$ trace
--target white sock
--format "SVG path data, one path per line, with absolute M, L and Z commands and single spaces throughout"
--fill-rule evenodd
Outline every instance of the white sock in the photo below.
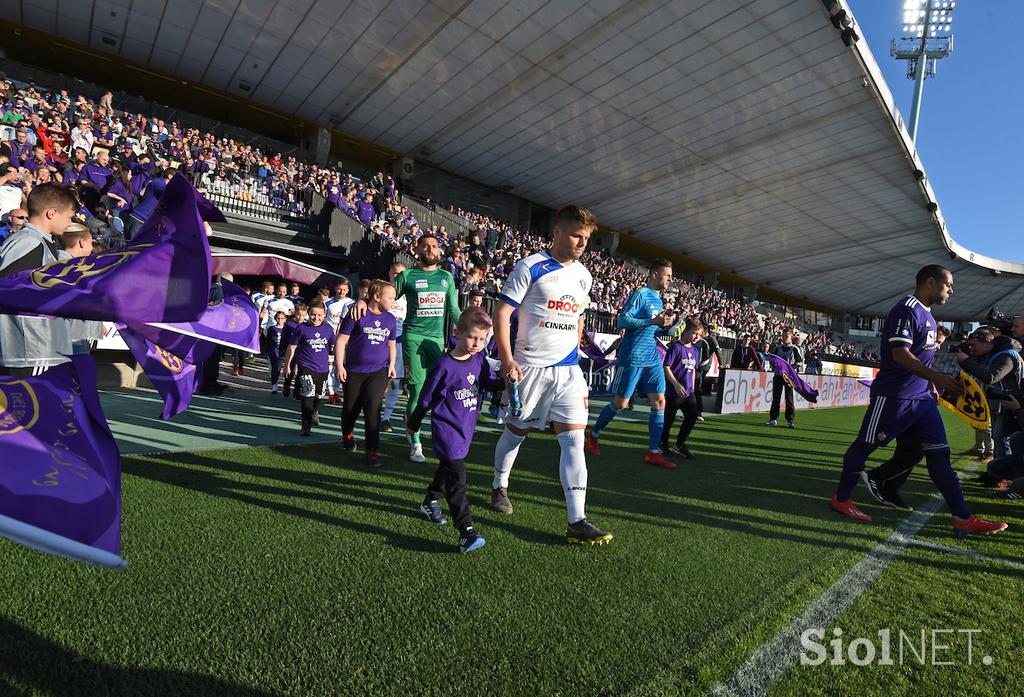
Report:
M 558 434 L 557 438 L 561 449 L 560 466 L 560 477 L 566 501 L 568 518 L 569 523 L 575 523 L 585 517 L 585 508 L 586 490 L 588 475 L 586 464 L 584 447 L 585 439 L 585 430 L 580 429 L 567 431 Z
M 509 429 L 505 428 L 496 446 L 495 455 L 494 475 L 492 484 L 492 488 L 507 488 L 511 470 L 515 462 L 520 446 L 527 436 L 512 433 Z

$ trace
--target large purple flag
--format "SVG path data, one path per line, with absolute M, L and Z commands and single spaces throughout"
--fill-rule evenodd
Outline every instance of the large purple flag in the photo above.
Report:
M 165 402 L 160 418 L 167 420 L 187 409 L 195 392 L 198 388 L 201 376 L 201 372 L 196 363 L 184 357 L 180 357 L 156 344 L 145 337 L 122 325 L 119 329 L 119 333 L 133 355 Z M 214 346 L 208 342 L 196 340 L 190 352 L 194 355 L 204 352 L 208 358 Z
M 195 322 L 162 324 L 118 325 L 119 333 L 140 365 L 164 400 L 162 418 L 166 420 L 186 410 L 199 384 L 201 372 L 197 366 L 210 357 L 218 344 L 259 353 L 259 315 L 257 309 L 243 289 L 234 283 L 223 280 L 224 300 L 211 303 Z
M 772 354 L 766 354 L 773 367 L 774 372 L 779 375 L 799 394 L 809 402 L 816 403 L 817 401 L 818 391 L 813 388 L 801 378 L 789 363 L 779 356 Z
M 119 451 L 102 412 L 96 388 L 96 369 L 92 357 L 75 355 L 70 362 L 55 367 L 36 377 L 20 378 L 0 377 L 0 535 L 43 552 L 113 568 L 123 567 L 127 562 L 120 558 L 121 476 Z
M 260 328 L 259 311 L 242 288 L 228 280 L 221 280 L 225 299 L 211 303 L 195 321 L 176 323 L 151 323 L 146 325 L 128 324 L 131 329 L 166 351 L 192 362 L 200 362 L 209 356 L 213 349 L 212 343 L 255 353 L 260 353 Z
M 0 279 L 0 313 L 26 313 L 71 318 L 132 323 L 193 321 L 205 310 L 209 299 L 211 259 L 208 241 L 200 211 L 210 207 L 183 176 L 177 174 L 168 185 L 156 209 L 130 244 L 121 249 L 49 264 Z

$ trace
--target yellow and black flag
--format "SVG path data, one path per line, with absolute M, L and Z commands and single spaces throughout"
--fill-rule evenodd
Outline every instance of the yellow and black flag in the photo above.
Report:
M 940 403 L 951 410 L 973 428 L 978 429 L 987 429 L 991 427 L 991 416 L 988 401 L 983 389 L 975 378 L 964 372 L 960 372 L 958 379 L 963 387 L 962 393 L 953 401 L 949 401 L 946 394 L 941 395 Z

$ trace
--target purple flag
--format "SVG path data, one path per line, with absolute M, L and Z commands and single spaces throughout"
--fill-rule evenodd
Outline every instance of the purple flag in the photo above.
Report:
M 198 366 L 212 355 L 217 343 L 245 351 L 259 352 L 259 315 L 257 309 L 243 289 L 230 281 L 223 280 L 224 300 L 212 302 L 195 322 L 162 324 L 118 325 L 119 332 L 135 358 L 164 400 L 162 418 L 166 420 L 186 410 L 190 404 L 192 396 L 198 388 L 201 374 Z
M 241 287 L 227 280 L 221 280 L 225 299 L 211 303 L 195 321 L 175 323 L 153 323 L 145 325 L 129 324 L 131 329 L 166 351 L 194 363 L 203 362 L 212 352 L 214 343 L 241 350 L 256 353 L 260 353 L 260 328 L 259 311 Z
M 177 174 L 168 185 L 157 207 L 130 244 L 121 249 L 49 264 L 0 279 L 0 313 L 26 313 L 92 320 L 103 320 L 128 323 L 163 322 L 186 322 L 194 320 L 205 310 L 209 297 L 211 258 L 206 232 L 200 213 L 201 197 L 183 176 Z
M 184 357 L 180 357 L 138 334 L 128 327 L 121 325 L 118 331 L 133 355 L 164 401 L 161 418 L 166 420 L 186 410 L 190 404 L 192 396 L 198 388 L 201 376 L 201 372 L 196 363 Z M 190 352 L 194 355 L 204 352 L 208 358 L 214 346 L 206 341 L 194 340 L 195 344 Z
M 102 412 L 96 388 L 96 369 L 92 357 L 77 354 L 72 361 L 55 367 L 36 377 L 22 378 L 0 377 L 0 535 L 39 551 L 113 568 L 123 567 L 127 562 L 120 558 L 121 476 L 119 451 Z
M 816 403 L 817 401 L 818 391 L 813 388 L 800 377 L 790 364 L 780 357 L 773 354 L 767 354 L 775 372 L 779 375 L 799 394 L 809 402 Z
M 585 355 L 592 361 L 594 370 L 599 371 L 613 363 L 607 359 L 599 346 L 597 345 L 591 332 L 584 330 L 580 344 L 580 348 Z

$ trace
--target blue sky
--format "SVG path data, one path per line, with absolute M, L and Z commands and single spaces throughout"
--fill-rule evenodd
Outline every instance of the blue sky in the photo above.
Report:
M 958 0 L 953 20 L 954 54 L 938 62 L 936 78 L 926 80 L 917 143 L 918 149 L 953 238 L 976 252 L 1024 263 L 1024 180 L 1017 169 L 1024 158 L 1024 134 L 1017 130 L 1024 117 L 1024 83 L 1015 46 L 1019 40 L 1019 20 L 1008 4 L 984 0 Z M 902 30 L 903 0 L 849 0 L 863 40 L 867 41 L 906 120 L 909 116 L 914 83 L 906 77 L 906 63 L 889 56 L 890 41 Z

